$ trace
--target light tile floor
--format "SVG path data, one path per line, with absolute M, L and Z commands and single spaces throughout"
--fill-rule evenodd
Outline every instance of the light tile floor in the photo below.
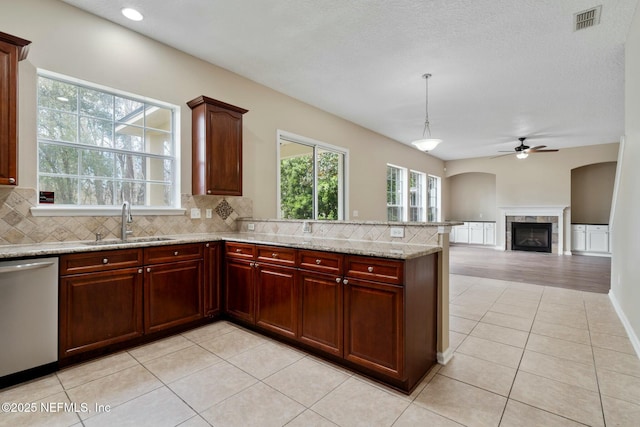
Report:
M 640 426 L 640 361 L 606 295 L 489 279 L 451 275 L 451 346 L 456 349 L 451 363 L 435 367 L 409 397 L 346 370 L 226 322 L 220 322 L 141 347 L 66 369 L 41 379 L 0 392 L 0 401 L 27 404 L 36 412 L 0 413 L 0 426 L 209 426 L 579 426 Z

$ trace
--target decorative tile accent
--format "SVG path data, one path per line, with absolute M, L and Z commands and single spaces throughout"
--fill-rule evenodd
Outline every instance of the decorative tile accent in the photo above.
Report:
M 232 207 L 230 205 L 226 200 L 227 199 L 223 199 L 216 207 L 215 210 L 218 215 L 224 220 L 226 220 L 234 211 Z
M 66 241 L 92 240 L 99 231 L 105 239 L 120 237 L 120 219 L 112 216 L 44 217 L 33 217 L 29 209 L 37 205 L 36 190 L 29 188 L 12 188 L 2 187 L 0 191 L 0 245 Z M 236 219 L 243 217 L 252 217 L 252 200 L 243 197 L 197 196 L 181 194 L 181 206 L 189 213 L 191 208 L 200 208 L 203 212 L 207 209 L 215 209 L 218 214 L 209 219 L 192 219 L 187 215 L 134 215 L 134 220 L 130 227 L 134 236 L 140 237 L 160 235 L 225 232 L 237 231 Z

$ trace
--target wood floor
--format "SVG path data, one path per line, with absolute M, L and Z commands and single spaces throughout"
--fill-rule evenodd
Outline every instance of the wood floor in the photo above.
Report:
M 499 251 L 494 249 L 461 245 L 450 245 L 450 273 L 464 275 L 544 285 L 600 293 L 608 293 L 610 288 L 611 266 L 611 258 L 605 257 L 570 255 L 564 255 L 560 256 L 552 254 L 520 251 Z

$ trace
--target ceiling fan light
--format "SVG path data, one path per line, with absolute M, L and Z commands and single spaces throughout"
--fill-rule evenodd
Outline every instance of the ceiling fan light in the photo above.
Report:
M 427 152 L 437 148 L 435 147 L 443 141 L 441 139 L 425 138 L 426 139 L 421 139 L 413 141 L 412 144 L 418 148 L 419 150 Z
M 528 157 L 528 153 L 524 152 L 520 152 L 516 154 L 516 157 L 519 159 L 526 159 Z

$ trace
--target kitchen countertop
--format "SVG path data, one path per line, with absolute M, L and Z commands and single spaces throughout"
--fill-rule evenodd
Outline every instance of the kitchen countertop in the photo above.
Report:
M 416 244 L 321 238 L 315 237 L 250 233 L 231 233 L 192 234 L 140 237 L 130 237 L 126 243 L 116 239 L 110 240 L 104 240 L 97 243 L 92 241 L 49 242 L 29 244 L 6 245 L 0 246 L 0 259 L 22 258 L 108 250 L 157 246 L 191 243 L 219 241 L 232 241 L 248 243 L 254 243 L 321 251 L 337 252 L 358 255 L 373 256 L 396 259 L 410 259 L 442 251 L 441 246 Z

